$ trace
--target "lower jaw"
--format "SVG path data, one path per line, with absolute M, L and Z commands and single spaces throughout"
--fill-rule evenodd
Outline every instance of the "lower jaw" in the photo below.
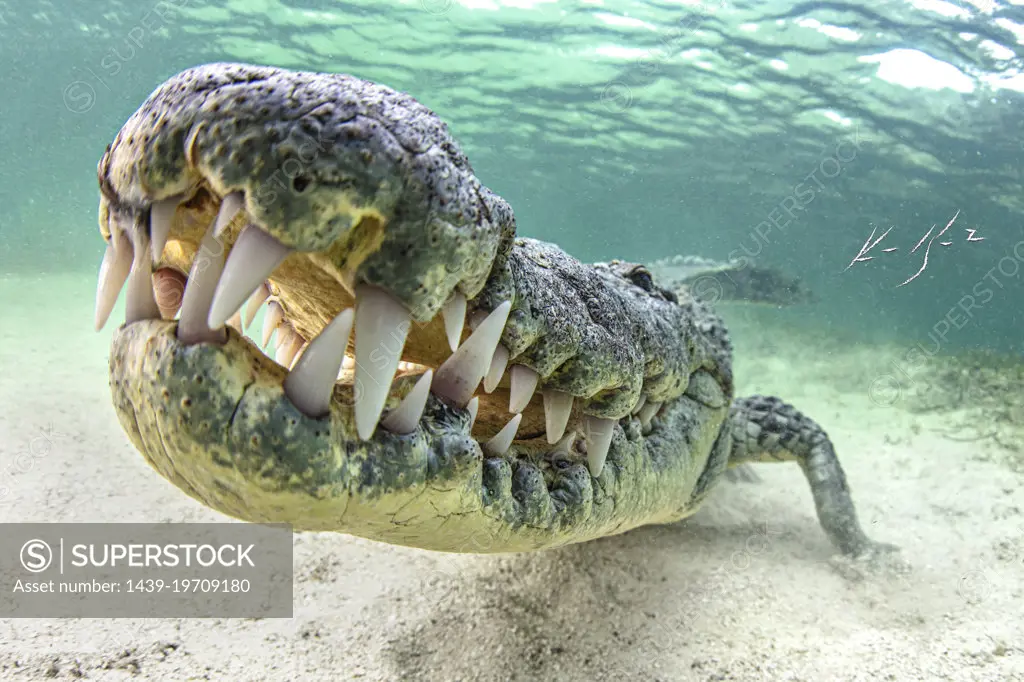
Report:
M 328 414 L 312 419 L 295 408 L 282 389 L 287 370 L 263 355 L 251 342 L 229 329 L 226 344 L 183 344 L 177 339 L 174 321 L 145 320 L 122 326 L 115 335 L 110 356 L 111 389 L 118 417 L 135 446 L 161 475 L 194 498 L 218 511 L 247 521 L 288 523 L 298 530 L 337 531 L 395 544 L 438 550 L 476 553 L 526 551 L 584 541 L 651 523 L 670 522 L 689 515 L 689 500 L 705 458 L 690 454 L 708 452 L 728 409 L 706 407 L 685 397 L 666 405 L 645 436 L 636 416 L 619 420 L 603 471 L 592 478 L 585 460 L 548 444 L 543 437 L 517 441 L 500 456 L 489 455 L 473 436 L 470 413 L 431 395 L 416 431 L 399 436 L 379 427 L 370 439 L 359 440 L 353 417 L 351 387 L 337 383 Z M 415 382 L 415 375 L 396 379 L 386 409 L 394 408 Z M 702 424 L 688 440 L 682 436 Z

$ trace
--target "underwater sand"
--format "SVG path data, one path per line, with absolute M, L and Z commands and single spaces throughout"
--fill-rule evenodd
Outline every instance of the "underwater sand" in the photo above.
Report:
M 774 392 L 809 413 L 829 431 L 847 473 L 862 523 L 872 538 L 898 544 L 913 567 L 909 574 L 877 578 L 837 560 L 816 519 L 810 492 L 796 464 L 756 465 L 760 483 L 722 483 L 704 508 L 688 521 L 538 554 L 495 556 L 448 555 L 394 547 L 339 534 L 296 535 L 293 620 L 0 620 L 0 679 L 187 680 L 537 680 L 1024 680 L 1024 636 L 1021 631 L 1024 582 L 1024 502 L 1020 479 L 990 441 L 961 442 L 942 435 L 951 418 L 876 405 L 867 397 L 871 379 L 886 371 L 883 350 L 799 338 L 772 324 L 771 309 L 723 309 L 732 326 L 739 393 Z M 226 520 L 187 497 L 149 468 L 124 436 L 111 408 L 105 370 L 111 325 L 101 334 L 90 331 L 95 283 L 92 274 L 35 278 L 0 278 L 5 311 L 0 338 L 0 469 L 8 495 L 0 500 L 0 521 L 150 522 Z M 54 447 L 25 470 L 9 470 L 9 455 L 52 426 Z M 110 319 L 123 320 L 123 303 Z

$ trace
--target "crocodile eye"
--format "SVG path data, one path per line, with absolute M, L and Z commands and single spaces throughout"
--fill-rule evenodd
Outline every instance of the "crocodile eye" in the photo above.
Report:
M 654 291 L 654 285 L 653 280 L 649 272 L 643 269 L 636 269 L 627 276 L 633 284 L 649 292 Z
M 308 177 L 303 175 L 300 175 L 295 177 L 292 181 L 292 186 L 296 193 L 302 193 L 309 185 L 311 181 Z

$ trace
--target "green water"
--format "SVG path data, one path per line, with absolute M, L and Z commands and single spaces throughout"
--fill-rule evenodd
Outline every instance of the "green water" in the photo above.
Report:
M 756 465 L 759 482 L 722 482 L 694 518 L 543 553 L 483 557 L 434 553 L 331 533 L 296 534 L 293 619 L 14 619 L 0 609 L 0 679 L 429 680 L 1024 680 L 1021 622 L 1024 567 L 1024 372 L 1024 182 L 1024 0 L 858 0 L 823 2 L 656 0 L 228 0 L 0 0 L 0 476 L 0 522 L 195 522 L 228 520 L 170 483 L 133 447 L 112 405 L 108 376 L 109 339 L 126 316 L 124 294 L 102 333 L 93 332 L 95 279 L 104 247 L 97 225 L 97 162 L 124 122 L 156 87 L 179 71 L 209 61 L 242 61 L 304 70 L 345 72 L 410 93 L 446 120 L 483 183 L 511 202 L 520 234 L 555 242 L 579 259 L 651 261 L 685 253 L 723 260 L 738 256 L 802 279 L 818 301 L 786 307 L 723 305 L 734 343 L 737 395 L 779 395 L 823 426 L 840 457 L 863 525 L 872 538 L 899 545 L 913 572 L 873 575 L 834 560 L 806 481 L 797 465 Z
M 484 182 L 511 202 L 522 234 L 556 242 L 582 260 L 647 260 L 683 252 L 719 258 L 745 254 L 803 277 L 821 298 L 820 304 L 785 313 L 795 324 L 871 340 L 897 337 L 923 343 L 941 331 L 948 349 L 979 346 L 1020 353 L 1024 192 L 1021 185 L 1024 12 L 1019 4 L 991 0 L 809 3 L 765 2 L 692 2 L 433 0 L 358 2 L 239 0 L 221 3 L 175 0 L 141 4 L 98 0 L 24 3 L 0 1 L 0 85 L 5 98 L 0 170 L 0 272 L 93 271 L 102 251 L 96 227 L 96 162 L 122 123 L 159 83 L 183 68 L 214 60 L 247 61 L 300 69 L 344 71 L 408 92 L 445 118 Z M 906 286 L 897 286 L 920 269 L 927 243 L 910 252 L 934 223 L 933 237 L 959 211 L 955 224 L 932 244 L 926 270 Z M 864 261 L 846 269 L 876 227 L 879 233 L 894 228 Z

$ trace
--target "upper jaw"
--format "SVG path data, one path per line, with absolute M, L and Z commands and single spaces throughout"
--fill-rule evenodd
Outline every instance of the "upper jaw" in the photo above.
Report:
M 494 262 L 508 246 L 516 228 L 508 204 L 481 185 L 442 120 L 409 96 L 350 76 L 313 74 L 238 64 L 211 64 L 184 71 L 161 85 L 124 125 L 98 164 L 101 233 L 116 246 L 119 233 L 152 220 L 153 212 L 166 216 L 166 206 L 211 197 L 218 202 L 233 194 L 241 197 L 245 220 L 289 250 L 321 254 L 349 289 L 362 282 L 384 288 L 421 321 L 432 319 L 456 289 L 471 299 L 481 288 Z

